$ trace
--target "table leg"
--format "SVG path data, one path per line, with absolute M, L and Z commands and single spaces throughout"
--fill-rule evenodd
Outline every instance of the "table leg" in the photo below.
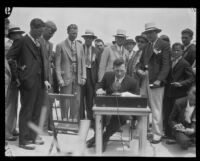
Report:
M 95 131 L 96 135 L 96 153 L 97 155 L 101 155 L 102 153 L 102 115 L 97 114 L 95 117 L 96 121 L 96 133 Z
M 139 145 L 139 154 L 143 156 L 145 155 L 145 151 L 147 139 L 147 116 L 141 116 L 140 121 L 140 130 Z

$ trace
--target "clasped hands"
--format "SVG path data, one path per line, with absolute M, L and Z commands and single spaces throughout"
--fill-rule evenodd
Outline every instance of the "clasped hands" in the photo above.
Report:
M 97 90 L 96 93 L 98 95 L 105 95 L 106 93 L 106 91 L 105 91 L 101 88 Z
M 173 128 L 178 131 L 185 133 L 185 134 L 190 135 L 194 133 L 194 129 L 190 128 L 186 128 L 180 123 L 175 125 L 174 126 Z

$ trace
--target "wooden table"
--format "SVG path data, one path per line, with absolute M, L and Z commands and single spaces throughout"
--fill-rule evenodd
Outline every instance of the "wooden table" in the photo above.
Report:
M 151 111 L 149 108 L 150 107 L 144 108 L 136 108 L 114 107 L 101 107 L 93 106 L 93 110 L 95 115 L 96 129 L 96 153 L 97 155 L 101 155 L 102 153 L 102 116 L 105 115 L 125 115 L 134 116 L 138 116 L 140 117 L 139 122 L 139 154 L 144 156 L 145 152 L 147 137 L 147 120 L 148 116 Z

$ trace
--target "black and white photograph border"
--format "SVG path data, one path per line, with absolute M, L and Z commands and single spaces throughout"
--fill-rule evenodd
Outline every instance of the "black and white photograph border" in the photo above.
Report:
M 11 27 L 15 26 L 20 28 L 25 34 L 29 34 L 31 20 L 35 18 L 41 18 L 44 22 L 49 21 L 53 21 L 56 25 L 57 29 L 50 41 L 53 45 L 53 51 L 56 51 L 56 45 L 67 38 L 67 27 L 71 24 L 76 24 L 78 27 L 78 32 L 77 39 L 84 43 L 84 38 L 82 37 L 88 29 L 94 32 L 97 37 L 98 38 L 103 40 L 106 46 L 111 46 L 115 38 L 116 30 L 121 29 L 125 30 L 128 39 L 133 39 L 135 42 L 135 37 L 145 31 L 145 23 L 152 22 L 156 24 L 158 28 L 162 30 L 158 35 L 167 35 L 170 39 L 171 44 L 177 42 L 181 42 L 181 30 L 188 28 L 194 31 L 192 43 L 196 45 L 197 13 L 196 8 L 189 7 L 187 8 L 163 8 L 155 7 L 147 8 L 143 7 L 137 8 L 122 8 L 108 7 L 104 8 L 92 7 L 28 7 L 6 7 L 5 12 L 8 16 Z M 133 130 L 133 134 L 136 135 L 130 142 L 130 122 L 128 122 L 117 132 L 111 137 L 108 143 L 106 151 L 100 155 L 96 153 L 95 147 L 91 148 L 87 148 L 85 144 L 94 134 L 94 132 L 87 121 L 82 121 L 79 127 L 79 132 L 75 134 L 67 133 L 58 133 L 56 139 L 54 135 L 46 135 L 40 127 L 44 124 L 45 114 L 46 111 L 44 106 L 40 116 L 40 124 L 37 126 L 30 122 L 29 123 L 29 127 L 33 130 L 43 139 L 44 143 L 43 145 L 36 145 L 35 150 L 26 150 L 18 146 L 19 138 L 15 141 L 7 141 L 5 149 L 5 156 L 15 157 L 16 156 L 122 156 L 135 157 L 139 156 L 148 157 L 196 157 L 196 146 L 191 147 L 187 150 L 181 150 L 178 144 L 166 144 L 166 140 L 163 139 L 159 144 L 151 144 L 148 139 L 147 139 L 145 153 L 142 155 L 138 152 L 139 142 L 137 130 Z M 18 99 L 17 116 L 17 121 L 16 125 L 18 131 L 18 118 L 21 106 L 19 93 Z M 60 106 L 59 100 L 55 98 L 53 106 Z M 151 125 L 147 132 L 147 138 L 151 135 Z M 136 44 L 133 50 L 137 52 L 138 48 Z M 148 124 L 151 124 L 151 113 L 150 115 Z M 57 111 L 52 111 L 54 112 L 53 116 L 55 117 Z M 51 154 L 49 151 L 50 147 L 52 148 Z M 94 41 L 92 46 L 95 46 Z

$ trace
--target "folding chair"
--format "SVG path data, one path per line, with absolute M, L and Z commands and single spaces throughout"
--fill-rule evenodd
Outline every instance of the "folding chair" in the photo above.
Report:
M 75 99 L 76 95 L 72 94 L 62 94 L 48 93 L 48 97 L 49 95 L 50 99 L 54 99 L 54 101 L 52 105 L 51 104 L 52 109 L 52 113 L 53 129 L 53 140 L 49 150 L 49 154 L 50 154 L 53 148 L 54 144 L 56 144 L 57 153 L 58 152 L 60 152 L 60 146 L 59 148 L 57 137 L 58 133 L 61 133 L 74 135 L 78 135 L 79 127 L 79 121 L 77 122 L 71 122 L 63 120 L 63 118 L 61 116 L 61 107 L 57 105 L 57 101 L 61 102 L 59 101 L 62 99 L 68 99 L 70 100 Z

